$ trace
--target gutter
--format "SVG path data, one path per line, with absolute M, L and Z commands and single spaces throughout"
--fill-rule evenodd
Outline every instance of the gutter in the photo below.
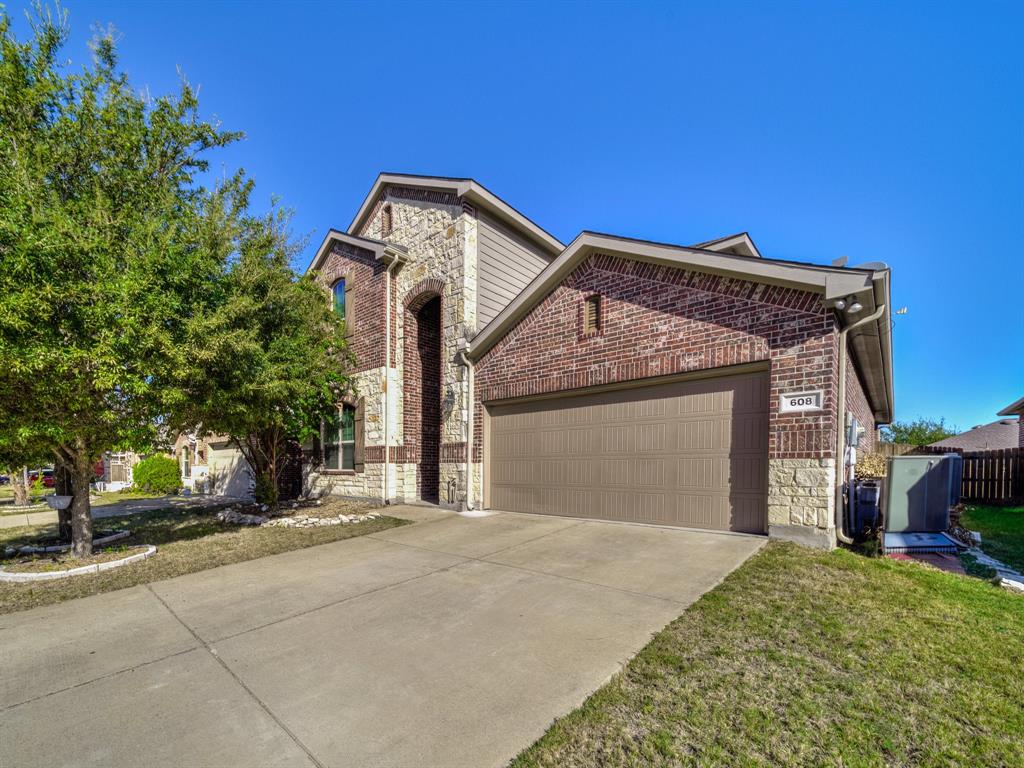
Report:
M 467 380 L 467 451 L 465 461 L 466 495 L 466 511 L 474 510 L 473 493 L 472 462 L 472 456 L 474 437 L 474 418 L 475 406 L 474 399 L 475 395 L 474 388 L 474 365 L 468 354 L 468 348 L 459 351 L 460 363 L 466 366 Z
M 886 304 L 880 304 L 873 313 L 841 329 L 839 333 L 839 377 L 837 399 L 837 449 L 836 454 L 838 465 L 837 470 L 841 467 L 842 475 L 837 471 L 835 514 L 835 526 L 837 539 L 846 544 L 854 544 L 854 539 L 847 534 L 845 528 L 845 506 L 842 500 L 842 491 L 846 473 L 846 426 L 845 422 L 846 408 L 845 404 L 846 390 L 847 348 L 847 335 L 849 331 L 880 318 L 886 310 Z
M 384 378 L 382 383 L 383 407 L 384 452 L 382 470 L 382 504 L 389 504 L 388 491 L 389 487 L 390 443 L 389 394 L 391 374 L 391 356 L 392 274 L 394 269 L 405 262 L 405 256 L 389 248 L 384 253 L 391 258 L 385 271 L 385 357 Z

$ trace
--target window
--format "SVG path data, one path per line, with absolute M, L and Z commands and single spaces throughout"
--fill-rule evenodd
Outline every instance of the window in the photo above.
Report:
M 323 427 L 324 464 L 326 469 L 355 470 L 355 406 L 345 404 L 339 410 L 335 416 L 325 421 Z
M 392 208 L 390 204 L 385 204 L 382 210 L 381 219 L 381 227 L 382 237 L 386 237 L 390 235 L 393 229 Z
M 600 296 L 596 295 L 588 296 L 584 301 L 583 316 L 583 335 L 590 335 L 598 333 L 601 326 L 601 303 Z
M 332 297 L 334 312 L 345 321 L 345 329 L 346 335 L 351 334 L 355 329 L 355 304 L 351 281 L 343 277 L 335 283 L 332 289 Z
M 345 279 L 340 279 L 334 284 L 333 291 L 333 305 L 335 313 L 341 317 L 346 318 L 346 283 Z
M 187 445 L 182 447 L 181 451 L 182 465 L 182 476 L 186 478 L 190 477 L 190 449 Z

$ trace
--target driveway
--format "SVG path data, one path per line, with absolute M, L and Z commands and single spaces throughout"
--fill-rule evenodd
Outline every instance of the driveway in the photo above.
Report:
M 608 679 L 660 629 L 759 548 L 764 538 L 515 514 L 469 518 L 422 508 L 398 507 L 393 514 L 418 520 L 416 524 L 354 539 L 224 567 L 149 585 L 0 617 L 0 750 L 4 764 L 23 766 L 325 766 L 478 767 L 503 765 Z

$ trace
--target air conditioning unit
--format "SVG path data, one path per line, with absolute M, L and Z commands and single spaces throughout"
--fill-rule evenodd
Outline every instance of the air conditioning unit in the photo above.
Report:
M 906 456 L 890 457 L 888 466 L 884 512 L 884 547 L 886 551 L 913 552 L 956 552 L 958 544 L 944 533 L 949 528 L 951 507 L 959 503 L 962 477 L 962 457 L 957 454 Z

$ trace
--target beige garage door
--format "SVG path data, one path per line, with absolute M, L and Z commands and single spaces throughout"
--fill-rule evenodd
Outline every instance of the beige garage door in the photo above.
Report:
M 491 509 L 760 533 L 766 531 L 768 388 L 766 372 L 745 375 L 687 381 L 488 408 L 488 502 Z

